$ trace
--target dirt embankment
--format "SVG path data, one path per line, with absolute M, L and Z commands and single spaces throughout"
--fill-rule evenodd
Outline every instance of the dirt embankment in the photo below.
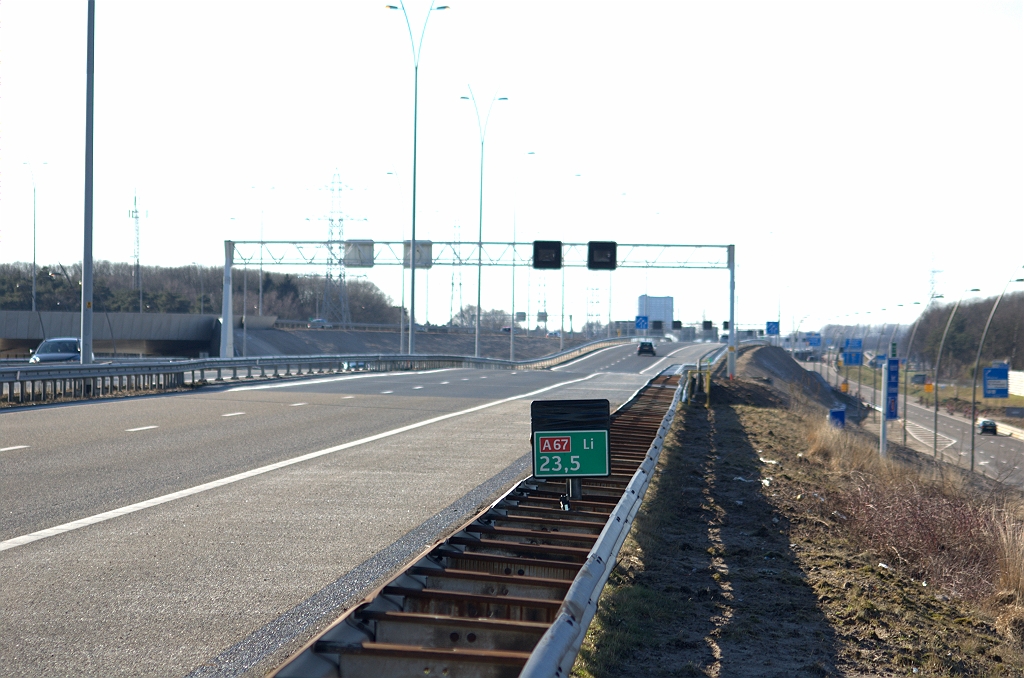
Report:
M 763 382 L 771 386 L 781 397 L 783 406 L 792 406 L 794 401 L 810 401 L 826 408 L 842 407 L 847 410 L 847 420 L 858 423 L 871 411 L 863 407 L 863 403 L 852 395 L 836 392 L 821 375 L 804 369 L 783 349 L 767 346 L 742 347 L 737 360 L 737 376 L 743 379 Z M 723 363 L 715 372 L 719 380 L 726 378 L 726 368 Z
M 705 409 L 701 400 L 683 408 L 663 449 L 658 471 L 607 587 L 572 675 L 580 677 L 641 676 L 899 676 L 1024 676 L 1024 658 L 1011 614 L 997 624 L 995 607 L 922 580 L 919 567 L 899 561 L 895 555 L 863 547 L 838 508 L 856 474 L 840 471 L 811 446 L 809 432 L 820 426 L 826 398 L 814 389 L 803 390 L 804 377 L 762 348 L 739 357 L 741 379 L 717 379 L 712 388 L 712 409 Z

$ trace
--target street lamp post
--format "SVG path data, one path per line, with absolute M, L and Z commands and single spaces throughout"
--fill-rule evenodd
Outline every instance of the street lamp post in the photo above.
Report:
M 485 139 L 490 116 L 495 101 L 508 101 L 507 97 L 499 97 L 495 94 L 490 103 L 484 119 L 482 123 L 479 110 L 473 91 L 470 85 L 468 97 L 464 96 L 460 99 L 472 101 L 478 125 L 480 148 L 480 156 L 478 218 L 478 264 L 477 299 L 477 315 L 475 327 L 475 357 L 480 357 L 480 333 L 482 278 L 482 226 L 483 204 L 484 164 Z
M 872 386 L 872 396 L 873 416 L 877 416 L 877 411 L 873 408 L 876 406 L 877 394 L 877 386 L 878 368 L 879 364 L 878 355 L 881 345 L 881 341 L 887 323 L 883 323 L 882 327 L 879 333 L 874 354 L 875 366 L 872 370 L 873 383 Z M 885 356 L 889 356 L 887 352 Z M 881 309 L 884 311 L 887 309 Z
M 941 362 L 941 357 L 945 341 L 954 316 L 963 298 L 965 291 L 960 296 L 952 309 L 946 324 L 940 343 L 937 355 L 934 373 L 934 395 L 935 399 L 934 406 L 933 429 L 933 457 L 937 457 L 938 422 L 940 394 L 939 373 Z M 977 287 L 966 291 L 975 292 L 980 291 Z
M 1007 282 L 1002 291 L 994 303 L 989 315 L 980 340 L 977 352 L 972 384 L 972 398 L 971 419 L 970 423 L 971 429 L 971 442 L 970 469 L 973 473 L 975 464 L 975 435 L 976 401 L 977 379 L 982 351 L 992 320 L 1002 298 L 1011 282 L 1024 282 L 1024 278 L 1018 278 Z
M 907 443 L 907 425 L 908 421 L 907 406 L 910 378 L 910 360 L 912 347 L 915 336 L 920 323 L 921 316 L 918 316 L 914 323 L 908 343 L 904 359 L 905 360 L 904 377 L 903 420 L 903 446 L 906 447 Z M 920 302 L 913 302 L 913 305 L 920 305 Z
M 94 149 L 93 129 L 94 113 L 95 4 L 95 0 L 88 0 L 87 11 L 86 110 L 84 206 L 84 222 L 80 318 L 80 341 L 81 347 L 80 362 L 84 365 L 93 363 L 93 197 L 94 182 L 93 171 Z
M 415 314 L 416 228 L 416 201 L 418 110 L 418 71 L 424 36 L 431 12 L 435 10 L 444 10 L 449 8 L 445 5 L 435 7 L 432 0 L 425 19 L 418 45 L 414 38 L 406 9 L 404 5 L 404 0 L 400 0 L 400 5 L 386 5 L 387 9 L 401 10 L 406 22 L 411 45 L 414 65 L 414 101 L 412 179 L 412 205 L 411 228 L 411 262 L 410 312 L 409 331 L 409 354 L 413 354 L 415 350 Z
M 560 352 L 564 350 L 564 338 L 565 300 L 565 267 L 564 264 L 561 268 L 561 291 L 560 314 L 559 345 L 559 350 Z
M 36 291 L 37 269 L 36 254 L 37 240 L 36 236 L 37 230 L 37 196 L 36 181 L 34 175 L 34 168 L 31 162 L 23 162 L 29 167 L 32 180 L 33 208 L 33 238 L 32 279 L 32 302 L 31 309 L 34 313 L 37 309 L 36 302 Z M 39 164 L 47 165 L 46 161 Z
M 199 279 L 200 287 L 200 315 L 204 314 L 203 313 L 204 307 L 204 296 L 205 296 L 203 283 L 202 272 L 200 266 L 196 262 L 192 262 L 193 266 L 195 266 L 197 271 L 197 275 Z

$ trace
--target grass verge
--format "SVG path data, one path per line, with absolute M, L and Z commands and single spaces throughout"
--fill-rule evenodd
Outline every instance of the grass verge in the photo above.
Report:
M 870 438 L 825 427 L 821 411 L 788 407 L 780 396 L 759 383 L 738 381 L 719 385 L 711 412 L 697 406 L 685 407 L 664 448 L 656 477 L 623 549 L 572 673 L 581 678 L 632 675 L 662 676 L 921 675 L 948 676 L 1023 676 L 1024 537 L 1019 496 L 934 464 L 918 463 L 912 455 L 890 461 L 880 460 Z

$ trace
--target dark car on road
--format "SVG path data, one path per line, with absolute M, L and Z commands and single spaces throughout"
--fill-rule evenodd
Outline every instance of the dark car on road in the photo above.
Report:
M 81 353 L 79 341 L 77 337 L 63 337 L 44 340 L 35 350 L 29 361 L 29 364 L 71 362 L 79 362 Z
M 998 435 L 996 422 L 989 420 L 982 420 L 978 422 L 978 433 L 981 435 L 989 434 L 994 435 Z
M 645 355 L 656 356 L 655 348 L 652 342 L 642 342 L 638 344 L 637 355 Z

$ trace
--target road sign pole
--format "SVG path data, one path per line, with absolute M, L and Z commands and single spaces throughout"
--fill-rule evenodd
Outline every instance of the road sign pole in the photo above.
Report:
M 233 327 L 232 282 L 232 271 L 234 243 L 229 240 L 224 242 L 225 252 L 225 260 L 223 274 L 222 321 L 221 329 L 220 358 L 233 358 Z
M 89 0 L 87 8 L 87 67 L 86 110 L 85 162 L 84 219 L 84 235 L 82 281 L 80 319 L 81 345 L 80 364 L 91 364 L 93 360 L 93 158 L 94 154 L 93 131 L 94 89 L 94 46 L 95 0 Z
M 880 456 L 883 459 L 887 457 L 887 433 L 888 413 L 889 373 L 889 363 L 887 359 L 885 364 L 884 381 L 886 385 L 886 396 L 885 409 L 883 409 L 883 415 L 880 419 L 879 450 Z
M 738 342 L 735 320 L 735 245 L 728 245 L 728 265 L 730 276 L 730 303 L 729 320 L 730 334 L 727 361 L 728 379 L 734 379 L 736 371 L 736 354 Z
M 882 417 L 880 421 L 880 429 L 879 446 L 880 457 L 884 459 L 887 457 L 887 417 Z
M 900 371 L 899 360 L 897 356 L 897 344 L 892 341 L 884 366 L 884 374 L 885 393 L 882 405 L 883 413 L 880 426 L 880 457 L 887 458 L 887 424 L 889 420 L 897 420 L 899 416 L 898 406 L 899 392 L 899 375 Z

